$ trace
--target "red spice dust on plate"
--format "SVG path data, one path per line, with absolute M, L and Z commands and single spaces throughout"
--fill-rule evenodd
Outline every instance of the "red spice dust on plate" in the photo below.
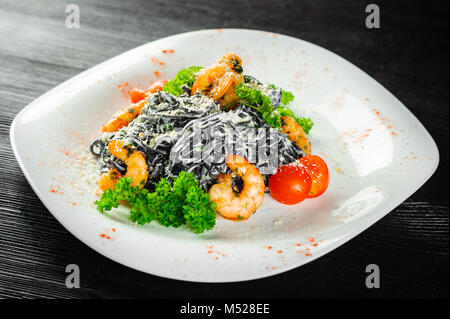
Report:
M 152 57 L 151 60 L 152 62 L 161 65 L 159 66 L 164 66 L 165 64 L 164 62 L 160 61 L 155 57 Z
M 50 192 L 53 193 L 55 193 L 63 195 L 64 193 L 64 192 L 61 188 L 60 186 L 56 186 L 56 187 L 51 186 L 50 188 Z

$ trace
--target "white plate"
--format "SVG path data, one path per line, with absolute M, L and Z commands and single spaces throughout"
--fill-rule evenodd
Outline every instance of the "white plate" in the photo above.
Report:
M 11 127 L 11 140 L 15 155 L 29 183 L 50 212 L 76 237 L 103 255 L 125 265 L 154 275 L 190 281 L 215 282 L 241 281 L 274 275 L 307 263 L 333 250 L 366 229 L 393 209 L 417 190 L 433 173 L 438 165 L 439 155 L 435 143 L 427 131 L 402 103 L 368 75 L 342 58 L 313 44 L 287 36 L 260 31 L 226 29 L 192 32 L 173 36 L 149 43 L 113 58 L 67 81 L 37 99 L 18 114 Z M 117 86 L 125 82 L 145 87 L 158 78 L 171 78 L 179 69 L 192 65 L 208 65 L 227 51 L 233 52 L 242 57 L 245 72 L 267 83 L 273 83 L 295 93 L 295 112 L 312 118 L 315 125 L 310 135 L 314 153 L 323 157 L 329 165 L 331 178 L 327 192 L 319 198 L 307 200 L 295 206 L 284 206 L 267 195 L 263 206 L 247 221 L 237 223 L 218 217 L 216 229 L 199 237 L 186 229 L 165 228 L 155 223 L 139 227 L 127 221 L 125 209 L 116 210 L 108 216 L 99 214 L 92 203 L 96 186 L 85 172 L 91 171 L 94 162 L 87 150 L 91 140 L 100 133 L 101 125 L 116 111 L 127 105 L 128 101 Z M 175 50 L 171 54 L 162 50 Z

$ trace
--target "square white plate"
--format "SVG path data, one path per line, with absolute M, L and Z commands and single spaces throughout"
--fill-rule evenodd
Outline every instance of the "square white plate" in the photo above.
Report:
M 436 144 L 423 126 L 404 105 L 373 79 L 352 64 L 325 49 L 299 39 L 261 31 L 226 29 L 192 32 L 173 36 L 149 43 L 120 55 L 88 70 L 60 85 L 37 99 L 18 114 L 11 126 L 11 140 L 15 155 L 29 183 L 50 212 L 75 236 L 100 253 L 120 263 L 151 274 L 188 281 L 217 282 L 240 281 L 270 276 L 302 265 L 329 252 L 360 233 L 388 213 L 418 189 L 435 172 L 439 159 Z M 134 86 L 146 87 L 154 80 L 172 78 L 179 69 L 193 65 L 208 65 L 228 51 L 238 54 L 243 60 L 244 73 L 252 75 L 266 83 L 273 83 L 295 93 L 294 111 L 299 115 L 312 117 L 315 125 L 310 134 L 313 152 L 326 159 L 331 173 L 329 188 L 323 196 L 292 206 L 282 205 L 267 195 L 261 209 L 247 221 L 237 223 L 218 217 L 216 229 L 199 236 L 185 229 L 166 228 L 154 223 L 138 227 L 127 220 L 127 209 L 121 208 L 106 216 L 97 212 L 94 206 L 96 182 L 95 159 L 88 151 L 91 140 L 99 135 L 102 123 L 129 103 L 118 86 L 127 82 Z

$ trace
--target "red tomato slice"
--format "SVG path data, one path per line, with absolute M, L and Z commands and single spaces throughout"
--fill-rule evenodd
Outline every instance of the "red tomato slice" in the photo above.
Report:
M 312 179 L 312 184 L 311 188 L 307 197 L 311 198 L 319 196 L 325 192 L 328 186 L 329 182 L 329 171 L 327 165 L 324 160 L 320 157 L 316 155 L 312 155 L 303 157 L 299 160 L 301 164 L 305 167 Z
M 149 87 L 148 92 L 152 93 L 156 93 L 157 91 L 161 91 L 166 83 L 167 83 L 167 80 L 160 80 L 155 82 Z
M 310 191 L 312 183 L 311 177 L 303 165 L 286 165 L 280 167 L 275 174 L 270 177 L 268 185 L 271 196 L 281 203 L 291 205 L 299 203 L 305 199 Z
M 133 104 L 138 102 L 142 100 L 146 97 L 146 94 L 147 92 L 143 90 L 135 88 L 133 88 L 128 92 L 130 93 L 130 97 L 131 101 Z

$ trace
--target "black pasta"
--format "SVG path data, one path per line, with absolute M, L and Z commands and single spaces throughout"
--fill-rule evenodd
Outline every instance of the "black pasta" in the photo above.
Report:
M 127 126 L 113 133 L 105 133 L 91 144 L 91 153 L 99 157 L 100 172 L 106 172 L 113 167 L 123 174 L 127 170 L 125 163 L 111 154 L 107 144 L 112 140 L 121 140 L 130 151 L 137 149 L 145 155 L 149 173 L 146 188 L 150 189 L 162 178 L 174 179 L 180 171 L 192 172 L 205 190 L 215 183 L 218 175 L 222 173 L 231 173 L 225 162 L 226 156 L 232 154 L 242 155 L 259 169 L 267 184 L 268 177 L 275 172 L 280 165 L 290 163 L 305 155 L 303 151 L 285 135 L 270 126 L 261 118 L 259 113 L 249 107 L 242 105 L 230 112 L 220 112 L 219 104 L 198 92 L 190 97 L 190 87 L 182 88 L 185 93 L 178 97 L 161 91 L 152 95 L 140 115 Z M 274 107 L 281 102 L 281 90 L 264 85 L 253 77 L 245 76 L 245 82 L 262 90 L 269 96 Z M 234 177 L 233 183 L 239 186 L 240 181 Z
M 154 182 L 158 182 L 161 177 L 166 177 L 165 168 L 172 146 L 176 142 L 178 134 L 189 121 L 220 111 L 219 105 L 209 98 L 198 93 L 191 96 L 184 94 L 178 97 L 159 91 L 150 98 L 148 104 L 142 109 L 141 114 L 128 125 L 113 133 L 105 133 L 91 144 L 91 153 L 99 157 L 100 172 L 107 172 L 111 167 L 115 168 L 123 174 L 126 172 L 126 166 L 124 162 L 115 157 L 109 152 L 108 145 L 109 141 L 114 140 L 119 140 L 124 141 L 124 146 L 130 150 L 137 149 L 145 155 L 149 171 L 148 187 Z
M 167 170 L 169 176 L 174 177 L 182 170 L 193 173 L 203 187 L 207 189 L 216 182 L 217 176 L 222 173 L 231 173 L 225 162 L 226 156 L 230 154 L 242 155 L 258 168 L 267 183 L 267 178 L 275 172 L 280 165 L 291 163 L 305 155 L 299 146 L 289 140 L 286 135 L 271 127 L 253 110 L 247 106 L 241 105 L 234 111 L 218 113 L 189 122 L 184 128 L 171 150 Z

